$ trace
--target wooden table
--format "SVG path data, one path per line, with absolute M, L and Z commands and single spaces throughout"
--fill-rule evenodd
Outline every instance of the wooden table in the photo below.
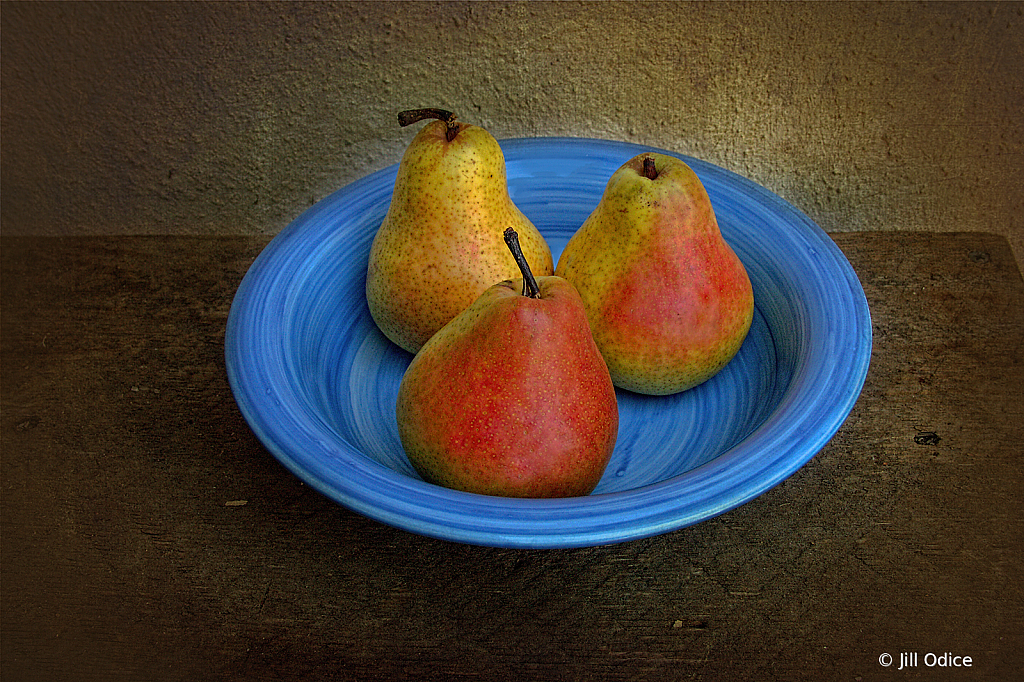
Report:
M 3 682 L 69 680 L 782 680 L 1019 679 L 1024 669 L 1024 503 L 1024 283 L 1005 239 L 988 234 L 846 233 L 834 235 L 863 282 L 873 315 L 875 345 L 864 391 L 846 423 L 823 451 L 783 484 L 733 512 L 663 536 L 605 547 L 535 551 L 473 547 L 420 537 L 359 516 L 310 490 L 269 455 L 247 427 L 226 384 L 222 341 L 229 305 L 241 279 L 266 238 L 2 238 L 2 670 Z M 902 652 L 918 653 L 917 666 L 899 670 Z

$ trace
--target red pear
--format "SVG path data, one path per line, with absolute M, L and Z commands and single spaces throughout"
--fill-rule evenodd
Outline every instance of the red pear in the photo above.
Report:
M 534 278 L 522 254 L 514 231 L 510 227 L 504 235 L 524 277 L 493 285 L 426 342 L 413 359 L 400 384 L 396 410 L 400 439 L 411 463 L 426 481 L 467 492 L 510 497 L 566 497 L 588 495 L 599 482 L 614 449 L 618 427 L 618 405 L 609 372 L 594 342 L 579 295 L 566 280 L 551 275 Z
M 693 170 L 681 160 L 668 155 L 644 153 L 628 161 L 613 174 L 598 205 L 566 245 L 554 273 L 573 284 L 581 295 L 596 343 L 607 362 L 615 386 L 639 393 L 658 395 L 677 393 L 697 385 L 717 374 L 736 355 L 749 330 L 754 310 L 752 286 L 743 264 L 723 238 L 707 192 Z

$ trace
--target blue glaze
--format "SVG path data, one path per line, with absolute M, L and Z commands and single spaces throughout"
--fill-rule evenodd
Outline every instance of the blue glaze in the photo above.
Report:
M 412 469 L 398 439 L 394 408 L 399 381 L 412 356 L 389 342 L 374 326 L 364 298 L 365 272 L 371 241 L 389 206 L 397 165 L 345 186 L 309 209 L 277 236 L 256 259 L 238 289 L 227 323 L 226 359 L 229 382 L 246 421 L 271 453 L 295 474 L 328 497 L 364 515 L 415 533 L 466 543 L 510 547 L 549 548 L 607 544 L 664 533 L 713 517 L 747 502 L 785 479 L 811 459 L 838 430 L 860 393 L 867 373 L 872 340 L 870 314 L 860 281 L 835 243 L 799 210 L 757 184 L 711 164 L 668 151 L 617 142 L 568 138 L 502 140 L 512 198 L 548 239 L 556 261 L 566 242 L 597 204 L 611 174 L 627 160 L 644 151 L 657 151 L 683 159 L 697 173 L 711 197 L 723 234 L 745 264 L 754 286 L 756 310 L 751 330 L 737 357 L 711 381 L 681 394 L 656 398 L 619 391 L 620 431 L 613 458 L 593 495 L 559 500 L 525 500 L 471 495 L 424 483 Z

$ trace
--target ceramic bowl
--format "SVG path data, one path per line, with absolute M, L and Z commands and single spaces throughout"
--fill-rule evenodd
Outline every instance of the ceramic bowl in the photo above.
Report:
M 363 293 L 369 246 L 389 206 L 397 165 L 366 176 L 315 204 L 272 240 L 251 265 L 233 300 L 226 331 L 226 360 L 229 382 L 242 414 L 264 445 L 285 467 L 326 496 L 365 516 L 420 534 L 465 543 L 509 547 L 546 548 L 607 544 L 669 532 L 726 512 L 764 493 L 809 461 L 839 429 L 862 389 L 871 351 L 871 322 L 864 292 L 848 261 L 830 238 L 803 213 L 763 187 L 712 164 L 669 151 L 616 142 L 568 137 L 503 140 L 511 198 L 547 238 L 556 261 L 566 242 L 596 206 L 610 176 L 623 162 L 646 150 L 678 156 L 693 168 L 707 189 L 724 237 L 742 260 L 752 280 L 756 309 L 752 327 L 737 357 L 709 382 L 678 395 L 653 397 L 618 391 L 620 430 L 613 456 L 602 480 L 591 496 L 553 500 L 510 499 L 458 492 L 423 482 L 411 467 L 399 442 L 394 408 L 399 381 L 412 356 L 388 341 L 372 322 Z

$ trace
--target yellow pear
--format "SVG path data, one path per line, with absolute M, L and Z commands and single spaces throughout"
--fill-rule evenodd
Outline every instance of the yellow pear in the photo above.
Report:
M 615 386 L 639 393 L 662 395 L 683 391 L 710 379 L 736 355 L 750 328 L 753 314 L 753 294 L 748 274 L 738 257 L 722 237 L 708 194 L 693 170 L 681 160 L 667 155 L 646 152 L 628 161 L 612 175 L 597 207 L 565 246 L 555 273 L 572 283 L 580 293 L 597 346 L 607 363 Z
M 495 138 L 482 127 L 456 121 L 455 115 L 437 108 L 401 112 L 399 122 L 404 126 L 426 118 L 436 119 L 424 126 L 408 146 L 400 162 L 389 209 L 371 245 L 367 270 L 366 295 L 372 317 L 386 337 L 413 354 L 436 332 L 475 301 L 490 285 L 521 275 L 518 267 L 503 240 L 503 231 L 512 226 L 518 233 L 524 254 L 540 277 L 554 274 L 550 249 L 538 230 L 514 204 L 508 192 L 504 154 Z

